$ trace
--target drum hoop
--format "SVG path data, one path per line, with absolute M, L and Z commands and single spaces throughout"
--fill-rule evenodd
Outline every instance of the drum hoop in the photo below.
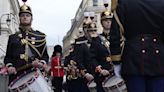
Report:
M 106 78 L 103 82 L 102 84 L 104 84 L 102 85 L 106 84 L 107 81 L 109 81 L 107 80 L 113 77 L 115 75 L 113 74 L 107 77 Z
M 9 86 L 11 87 L 21 78 L 25 75 L 31 72 L 33 70 L 28 70 L 23 73 L 19 75 L 17 76 L 19 77 L 17 77 L 11 82 Z
M 86 84 L 89 85 L 90 83 L 93 83 L 91 82 L 95 80 L 93 79 Z
M 120 81 L 120 82 L 115 85 L 114 85 L 110 87 L 108 87 L 112 90 L 116 88 L 118 87 L 116 86 L 121 87 L 123 84 L 124 86 L 124 81 Z
M 39 76 L 39 73 L 36 71 L 34 71 L 34 76 L 32 77 L 28 80 L 27 79 L 27 83 L 23 83 L 23 84 L 18 87 L 18 88 L 17 88 L 11 89 L 15 92 L 18 92 L 18 89 L 19 88 L 19 90 L 21 90 L 27 87 L 27 84 L 29 85 L 33 83 Z M 15 82 L 11 82 L 13 83 L 9 86 L 12 87 L 19 79 L 20 78 L 24 76 L 24 75 L 29 73 L 31 72 L 29 70 L 28 73 L 27 72 L 20 75 L 20 77 L 18 77 L 18 78 L 13 81 Z
M 94 88 L 98 85 L 94 82 L 94 79 L 93 79 L 87 83 L 87 86 L 90 90 L 90 88 Z M 89 87 L 89 85 L 93 82 L 96 84 L 95 87 Z
M 118 85 L 117 83 L 118 87 L 120 87 L 125 84 L 124 81 L 119 82 Z

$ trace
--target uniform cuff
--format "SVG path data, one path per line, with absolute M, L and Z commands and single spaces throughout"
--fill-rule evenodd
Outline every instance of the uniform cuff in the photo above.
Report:
M 14 65 L 12 63 L 8 63 L 7 62 L 6 67 L 10 67 Z
M 46 61 L 44 60 L 40 60 L 41 63 L 46 64 Z

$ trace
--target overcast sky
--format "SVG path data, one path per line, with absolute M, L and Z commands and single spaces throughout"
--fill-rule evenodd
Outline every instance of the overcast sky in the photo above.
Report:
M 29 0 L 25 3 L 30 6 L 31 6 L 33 14 L 33 20 L 32 27 L 35 29 L 39 30 L 47 35 L 47 44 L 50 45 L 62 44 L 63 37 L 65 36 L 67 32 L 71 27 L 71 19 L 73 19 L 80 4 L 82 0 Z M 23 0 L 19 0 L 21 6 L 23 4 L 22 1 Z

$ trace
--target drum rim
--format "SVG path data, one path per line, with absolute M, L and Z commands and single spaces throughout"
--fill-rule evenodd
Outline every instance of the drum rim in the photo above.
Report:
M 106 78 L 102 83 L 102 85 L 106 84 L 106 83 L 108 80 L 109 79 L 115 76 L 113 73 L 112 75 L 110 75 L 107 77 Z
M 21 78 L 25 75 L 30 73 L 34 71 L 31 70 L 26 70 L 28 71 L 25 71 L 21 74 L 16 77 L 10 84 L 9 86 L 13 86 L 13 84 L 14 84 Z
M 93 79 L 86 84 L 88 85 L 94 81 L 94 79 Z
M 87 85 L 90 89 L 89 85 L 93 82 L 95 83 L 95 88 L 97 85 L 94 81 L 94 79 L 93 79 L 87 83 Z
M 120 87 L 124 85 L 124 81 L 120 81 L 122 82 L 117 83 L 117 85 L 114 85 L 110 87 L 108 87 L 112 90 L 116 88 L 118 87 L 116 86 Z
M 110 86 L 109 89 L 113 90 L 114 89 L 118 87 L 116 86 L 120 87 L 124 85 L 125 85 L 125 84 L 124 80 L 123 80 L 119 82 L 115 85 Z M 107 77 L 107 79 L 103 82 L 103 86 L 106 82 L 108 82 L 106 81 L 114 76 L 116 75 L 111 76 Z M 102 86 L 104 87 L 102 88 L 108 88 L 106 87 Z
M 15 92 L 16 91 L 17 92 L 18 91 L 18 88 L 21 90 L 24 89 L 25 87 L 27 87 L 27 84 L 29 85 L 32 84 L 35 81 L 35 79 L 39 77 L 39 73 L 37 71 L 32 71 L 30 70 L 30 71 L 25 72 L 16 78 L 16 79 L 13 80 L 13 82 L 10 83 L 9 87 L 11 88 L 11 90 L 13 90 Z M 22 78 L 24 75 L 29 74 L 29 73 L 34 72 L 34 76 L 32 76 L 29 80 L 26 81 L 26 83 L 23 83 L 19 86 L 17 88 L 11 88 L 18 80 L 20 80 L 20 78 Z M 28 83 L 26 84 L 26 83 Z

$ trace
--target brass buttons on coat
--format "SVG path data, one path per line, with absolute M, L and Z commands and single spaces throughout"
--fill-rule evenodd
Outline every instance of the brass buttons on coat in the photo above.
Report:
M 143 42 L 146 40 L 143 38 L 140 40 Z
M 156 51 L 155 49 L 156 54 L 160 53 L 159 52 L 158 48 Z
M 155 38 L 154 37 L 153 42 L 156 42 L 158 40 Z
M 147 52 L 143 49 L 142 52 L 143 53 Z

